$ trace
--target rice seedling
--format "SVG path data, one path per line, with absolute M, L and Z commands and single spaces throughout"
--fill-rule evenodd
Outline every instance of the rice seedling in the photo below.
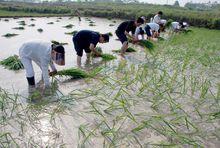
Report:
M 50 42 L 57 45 L 68 45 L 68 43 L 64 42 L 60 42 L 53 40 Z
M 19 58 L 17 55 L 13 55 L 15 56 L 11 56 L 1 61 L 0 64 L 4 66 L 6 68 L 10 70 L 17 70 L 24 69 L 24 67 Z
M 50 24 L 54 24 L 54 22 L 48 22 L 47 24 L 52 25 Z
M 29 19 L 32 21 L 37 21 L 33 18 Z
M 27 26 L 31 27 L 34 27 L 36 25 L 34 24 L 31 24 Z
M 109 24 L 109 26 L 114 26 L 114 24 Z
M 94 24 L 95 22 L 91 20 L 89 22 L 90 24 Z
M 18 35 L 19 34 L 12 33 L 8 33 L 4 35 L 1 36 L 8 38 L 13 37 Z
M 130 48 L 127 48 L 126 52 L 135 52 L 137 51 L 133 48 L 129 47 Z M 112 50 L 112 52 L 116 52 L 117 53 L 121 52 L 121 49 L 117 49 L 119 50 Z
M 75 35 L 79 32 L 76 30 L 75 31 L 69 32 L 65 32 L 65 34 L 74 36 Z
M 21 30 L 24 30 L 26 28 L 22 27 L 15 27 L 11 29 Z
M 4 19 L 5 22 L 9 22 L 9 19 Z
M 38 28 L 37 30 L 39 33 L 43 32 L 43 29 L 42 28 Z
M 73 27 L 75 25 L 71 24 L 69 24 L 65 26 L 62 27 L 69 29 Z

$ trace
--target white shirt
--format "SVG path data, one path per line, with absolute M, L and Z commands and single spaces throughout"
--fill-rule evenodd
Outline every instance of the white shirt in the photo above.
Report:
M 141 30 L 139 29 L 142 28 L 143 29 L 145 27 L 140 26 L 138 27 L 136 27 L 135 34 L 134 35 L 136 39 L 140 39 L 138 37 L 140 33 Z M 142 35 L 142 39 L 144 39 L 144 35 Z
M 27 58 L 32 60 L 41 68 L 44 82 L 46 86 L 49 86 L 49 82 L 48 67 L 50 64 L 52 71 L 56 70 L 55 66 L 52 61 L 51 56 L 51 52 L 52 48 L 51 45 L 53 45 L 49 42 L 46 42 L 38 40 L 36 41 L 32 41 L 24 43 L 19 50 L 19 54 L 21 58 Z
M 172 22 L 171 25 L 173 30 L 180 29 L 180 25 L 179 22 Z
M 155 31 L 158 32 L 160 28 L 158 24 L 156 23 L 147 23 L 148 27 L 149 25 L 151 29 L 151 31 Z
M 158 14 L 154 16 L 153 23 L 155 23 L 160 24 L 161 20 L 160 16 Z

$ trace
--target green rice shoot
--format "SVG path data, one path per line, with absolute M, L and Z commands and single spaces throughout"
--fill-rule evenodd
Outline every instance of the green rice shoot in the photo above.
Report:
M 154 48 L 154 44 L 151 42 L 147 40 L 141 40 L 139 41 L 139 45 L 141 45 L 141 46 L 146 48 L 150 50 L 148 51 L 152 51 Z
M 136 50 L 134 48 L 130 47 L 128 48 L 127 48 L 126 52 L 136 52 Z M 117 49 L 119 50 L 112 50 L 112 52 L 119 53 L 121 52 L 121 49 Z
M 56 75 L 61 76 L 67 76 L 72 78 L 70 79 L 80 79 L 89 77 L 89 74 L 82 70 L 77 68 L 72 68 L 63 70 L 57 72 Z
M 1 36 L 8 38 L 13 37 L 18 35 L 19 34 L 12 33 L 8 33 L 4 35 Z

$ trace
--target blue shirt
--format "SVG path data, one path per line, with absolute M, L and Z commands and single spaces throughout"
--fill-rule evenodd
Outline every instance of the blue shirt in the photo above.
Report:
M 76 41 L 79 47 L 82 48 L 89 48 L 90 44 L 94 44 L 95 47 L 99 41 L 100 35 L 98 32 L 96 32 L 88 30 L 82 30 L 80 31 L 73 37 L 74 41 Z

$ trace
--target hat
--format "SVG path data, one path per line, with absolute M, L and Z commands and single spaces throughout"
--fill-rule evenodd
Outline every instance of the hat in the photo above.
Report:
M 106 42 L 109 42 L 109 34 L 102 34 L 102 36 Z

